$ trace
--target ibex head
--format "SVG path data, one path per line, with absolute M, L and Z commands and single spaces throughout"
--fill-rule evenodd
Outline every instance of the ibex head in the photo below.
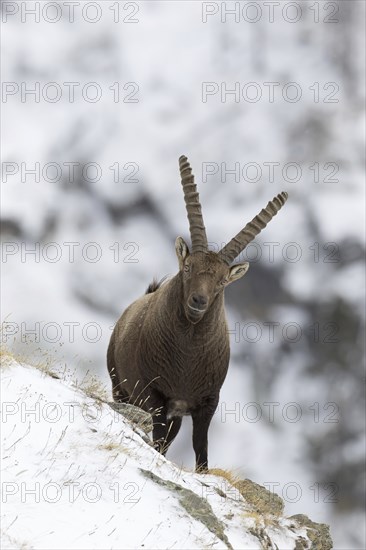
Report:
M 189 223 L 192 246 L 191 253 L 184 240 L 180 236 L 176 240 L 175 246 L 179 264 L 179 268 L 182 273 L 183 283 L 184 306 L 187 319 L 194 324 L 199 322 L 215 300 L 228 284 L 244 276 L 250 266 L 248 262 L 229 266 L 236 258 L 277 213 L 289 197 L 285 191 L 279 194 L 225 246 L 217 253 L 209 251 L 199 198 L 191 168 L 186 157 L 182 155 L 179 159 L 181 178 Z

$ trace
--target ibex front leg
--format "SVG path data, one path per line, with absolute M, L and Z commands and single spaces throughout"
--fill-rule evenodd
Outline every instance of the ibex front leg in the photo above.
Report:
M 208 430 L 213 416 L 218 404 L 219 397 L 218 395 L 210 398 L 203 405 L 192 412 L 193 428 L 193 445 L 196 457 L 196 471 L 207 471 L 208 467 Z
M 181 426 L 182 421 L 182 417 L 175 417 L 171 419 L 167 419 L 167 409 L 165 405 L 160 408 L 159 412 L 153 415 L 153 435 L 154 447 L 161 453 L 165 455 L 170 445 L 178 433 Z

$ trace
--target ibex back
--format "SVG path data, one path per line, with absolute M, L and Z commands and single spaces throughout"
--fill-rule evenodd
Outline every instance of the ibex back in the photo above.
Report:
M 287 192 L 279 194 L 225 246 L 217 253 L 209 251 L 199 198 L 191 169 L 186 157 L 182 156 L 179 160 L 181 178 L 189 223 L 192 243 L 191 253 L 183 238 L 177 237 L 175 245 L 180 271 L 167 282 L 150 284 L 146 294 L 131 304 L 120 317 L 112 334 L 107 355 L 108 370 L 112 381 L 113 396 L 115 401 L 132 403 L 153 414 L 153 439 L 156 448 L 164 454 L 180 429 L 183 415 L 191 415 L 193 422 L 193 447 L 195 452 L 197 470 L 207 470 L 208 429 L 219 400 L 219 393 L 227 373 L 230 353 L 228 332 L 224 306 L 224 289 L 232 282 L 242 277 L 250 267 L 247 262 L 230 266 L 234 260 L 267 224 L 287 200 Z

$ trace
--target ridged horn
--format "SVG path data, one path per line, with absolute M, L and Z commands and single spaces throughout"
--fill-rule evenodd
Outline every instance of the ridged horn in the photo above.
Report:
M 199 197 L 190 165 L 186 156 L 182 155 L 179 159 L 179 163 L 181 179 L 189 224 L 192 244 L 192 252 L 207 252 L 208 246 L 206 232 L 203 220 Z
M 288 197 L 287 192 L 283 192 L 275 196 L 273 200 L 268 203 L 265 209 L 262 209 L 260 213 L 239 232 L 227 245 L 223 247 L 219 253 L 220 258 L 224 260 L 226 263 L 230 264 L 245 248 L 266 226 L 282 207 L 285 203 Z

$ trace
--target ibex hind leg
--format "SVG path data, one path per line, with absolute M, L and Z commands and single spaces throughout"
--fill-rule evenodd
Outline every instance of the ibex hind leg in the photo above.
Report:
M 116 386 L 113 386 L 112 393 L 114 401 L 118 403 L 129 403 L 130 399 L 130 398 L 127 392 L 120 388 L 118 383 Z
M 112 383 L 112 390 L 113 400 L 118 403 L 128 403 L 130 399 L 129 395 L 127 391 L 123 386 L 124 386 L 124 381 L 121 382 L 119 378 L 117 373 L 112 371 L 110 374 L 111 379 Z
M 127 392 L 123 387 L 123 382 L 120 381 L 117 371 L 115 361 L 114 355 L 115 351 L 114 333 L 111 338 L 107 353 L 107 365 L 112 384 L 112 392 L 113 398 L 115 402 L 128 402 L 129 396 Z

